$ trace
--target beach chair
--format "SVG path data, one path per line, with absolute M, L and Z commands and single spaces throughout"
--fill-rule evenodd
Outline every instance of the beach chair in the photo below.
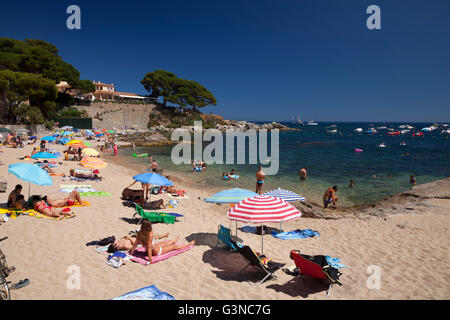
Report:
M 230 247 L 230 251 L 233 252 L 237 250 L 235 246 L 231 243 L 231 231 L 230 229 L 225 227 L 222 225 L 218 225 L 218 233 L 217 238 L 218 236 L 216 247 L 220 244 L 220 242 L 224 243 L 226 246 Z
M 326 282 L 329 286 L 327 290 L 327 298 L 329 294 L 333 284 L 337 284 L 341 286 L 342 284 L 339 279 L 339 277 L 342 273 L 337 269 L 329 266 L 325 256 L 321 255 L 312 256 L 301 254 L 298 250 L 293 250 L 290 252 L 290 256 L 294 261 L 296 266 L 299 270 L 299 278 L 304 275 Z
M 249 247 L 250 246 L 244 245 L 245 246 L 240 245 L 234 240 L 230 239 L 231 244 L 236 248 L 238 253 L 239 253 L 248 261 L 248 265 L 243 268 L 238 274 L 242 273 L 247 267 L 252 266 L 260 271 L 264 272 L 266 275 L 262 280 L 257 283 L 262 284 L 267 278 L 272 277 L 276 279 L 275 272 L 286 264 L 274 262 L 269 259 L 264 255 L 260 255 Z
M 176 216 L 163 213 L 155 212 L 150 212 L 144 211 L 142 207 L 137 204 L 135 206 L 135 212 L 133 216 L 133 218 L 137 215 L 141 216 L 141 220 L 137 223 L 140 224 L 145 218 L 145 220 L 149 220 L 151 222 L 161 222 L 171 224 L 175 223 L 176 217 Z

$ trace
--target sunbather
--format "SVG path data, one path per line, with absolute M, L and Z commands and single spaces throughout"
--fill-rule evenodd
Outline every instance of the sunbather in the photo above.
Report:
M 33 206 L 35 210 L 42 214 L 47 216 L 56 218 L 61 219 L 65 217 L 74 217 L 75 215 L 74 213 L 69 210 L 71 209 L 64 209 L 58 212 L 55 208 L 49 205 L 43 200 L 38 196 L 33 198 Z
M 74 169 L 70 169 L 69 174 L 70 172 L 70 176 L 78 178 L 86 179 L 97 180 L 102 180 L 103 178 L 99 176 L 98 175 L 93 173 L 89 174 L 79 173 L 75 173 Z
M 52 200 L 47 197 L 49 196 L 45 196 L 44 195 L 43 200 L 47 202 L 50 206 L 59 208 L 60 207 L 72 206 L 75 204 L 83 204 L 83 202 L 79 193 L 77 190 L 73 190 L 69 195 L 69 196 L 63 199 L 58 199 Z
M 109 253 L 113 253 L 117 251 L 127 250 L 127 251 L 131 250 L 133 246 L 136 241 L 136 235 L 126 235 L 121 238 L 121 239 L 114 241 L 114 243 L 109 246 L 107 252 Z M 161 245 L 168 245 L 176 243 L 177 239 L 173 240 L 170 240 L 158 243 Z M 170 233 L 166 233 L 166 234 L 160 236 L 156 235 L 154 236 L 154 240 L 158 239 L 167 238 L 169 234 Z
M 158 256 L 166 253 L 172 251 L 181 249 L 191 245 L 195 244 L 195 240 L 183 245 L 179 245 L 175 244 L 176 240 L 175 239 L 173 243 L 169 241 L 169 243 L 154 243 L 154 235 L 152 229 L 152 225 L 150 221 L 144 220 L 141 225 L 141 228 L 131 249 L 129 252 L 132 256 L 138 244 L 140 244 L 146 247 L 148 257 L 151 264 L 152 260 L 152 256 Z

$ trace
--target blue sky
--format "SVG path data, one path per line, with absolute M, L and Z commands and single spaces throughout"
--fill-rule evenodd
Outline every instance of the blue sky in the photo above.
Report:
M 213 112 L 228 118 L 242 120 L 288 120 L 298 113 L 304 120 L 335 121 L 450 121 L 450 0 L 424 1 L 336 0 L 250 1 L 241 0 L 211 1 L 196 0 L 192 1 L 74 1 L 10 1 L 2 3 L 0 14 L 0 36 L 18 39 L 32 38 L 45 40 L 57 46 L 64 60 L 74 65 L 81 73 L 81 77 L 115 84 L 117 90 L 145 94 L 140 81 L 147 72 L 162 69 L 170 71 L 181 77 L 197 81 L 210 90 L 218 100 L 218 106 L 205 108 L 204 112 Z M 81 7 L 81 30 L 67 30 L 66 25 L 66 7 L 75 3 Z M 381 30 L 367 30 L 366 25 L 366 8 L 373 3 L 381 8 Z

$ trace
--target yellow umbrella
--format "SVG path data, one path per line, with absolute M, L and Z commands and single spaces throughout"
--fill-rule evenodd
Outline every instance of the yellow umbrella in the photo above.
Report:
M 99 152 L 96 150 L 92 148 L 85 148 L 84 150 L 83 148 L 82 154 L 88 156 L 88 157 L 92 157 L 92 156 L 94 157 L 99 155 Z
M 107 163 L 102 160 L 98 158 L 92 157 L 86 157 L 88 158 L 83 158 L 80 162 L 80 164 L 84 167 L 94 169 L 102 169 L 106 167 L 107 165 Z
M 80 143 L 82 144 L 83 142 L 80 140 L 72 140 L 68 142 L 64 145 L 70 145 Z

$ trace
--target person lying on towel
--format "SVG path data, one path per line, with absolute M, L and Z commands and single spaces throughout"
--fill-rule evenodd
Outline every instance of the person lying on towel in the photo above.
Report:
M 128 251 L 132 249 L 136 241 L 136 235 L 126 235 L 124 236 L 118 240 L 116 240 L 108 247 L 107 252 L 109 253 L 113 253 L 117 251 L 121 251 L 124 250 Z M 154 240 L 157 239 L 167 238 L 169 236 L 169 232 L 165 234 L 160 236 L 154 234 Z M 176 240 L 170 240 L 168 241 L 161 242 L 158 244 L 162 244 L 169 243 L 174 244 Z
M 82 205 L 84 203 L 83 202 L 79 193 L 77 190 L 73 190 L 69 195 L 67 198 L 51 200 L 48 196 L 44 196 L 43 199 L 50 206 L 59 208 L 60 207 L 72 206 L 76 204 Z
M 136 240 L 133 245 L 133 246 L 129 252 L 130 255 L 133 255 L 136 248 L 139 243 L 146 248 L 150 264 L 152 261 L 152 256 L 157 256 L 176 250 L 182 249 L 188 246 L 195 244 L 195 241 L 192 241 L 186 244 L 182 245 L 176 245 L 178 238 L 172 241 L 167 241 L 159 243 L 154 243 L 154 235 L 152 229 L 152 225 L 150 221 L 144 220 L 141 225 L 141 228 L 137 235 Z
M 104 179 L 96 174 L 92 173 L 88 174 L 80 173 L 75 173 L 74 169 L 70 169 L 69 174 L 70 172 L 70 176 L 78 178 L 94 180 L 101 180 Z
M 42 214 L 47 216 L 56 218 L 61 219 L 65 217 L 74 217 L 75 213 L 71 212 L 69 208 L 64 209 L 60 211 L 57 210 L 53 207 L 49 205 L 42 199 L 38 196 L 34 196 L 33 199 L 33 206 L 35 210 Z

